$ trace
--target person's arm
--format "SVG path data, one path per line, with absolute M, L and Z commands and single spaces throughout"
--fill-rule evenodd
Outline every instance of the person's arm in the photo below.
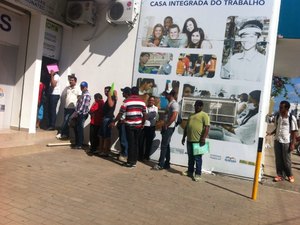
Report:
M 174 111 L 171 116 L 169 120 L 166 122 L 164 126 L 165 126 L 165 130 L 166 129 L 176 120 L 178 113 L 177 111 Z
M 297 131 L 295 130 L 296 131 L 291 131 L 291 137 L 290 148 L 290 152 L 294 150 L 295 148 L 296 137 Z
M 200 146 L 203 146 L 205 143 L 205 139 L 207 138 L 209 131 L 210 126 L 206 125 L 205 127 L 204 125 L 204 129 L 200 139 Z
M 186 124 L 184 131 L 181 143 L 183 144 L 181 145 L 184 145 L 186 136 L 187 136 L 187 126 Z M 187 124 L 188 124 L 188 123 L 187 122 Z
M 113 96 L 111 94 L 109 90 L 108 96 L 107 100 L 108 98 L 108 103 L 109 107 L 113 107 L 115 103 L 117 100 L 117 92 L 118 91 L 114 90 Z M 115 99 L 113 99 L 113 97 L 114 95 L 115 97 Z
M 57 84 L 57 80 L 54 79 L 56 78 L 54 78 L 56 74 L 56 73 L 51 70 L 50 75 L 50 79 L 51 77 L 50 83 L 52 88 L 56 87 Z

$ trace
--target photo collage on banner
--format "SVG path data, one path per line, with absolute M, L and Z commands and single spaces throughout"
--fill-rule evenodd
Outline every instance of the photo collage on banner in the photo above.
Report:
M 229 5 L 228 1 L 220 1 L 221 5 L 214 5 L 211 0 L 202 5 L 197 1 L 146 1 L 142 1 L 134 67 L 133 84 L 138 86 L 145 101 L 151 96 L 155 96 L 155 103 L 159 109 L 159 118 L 156 138 L 160 139 L 159 131 L 163 123 L 165 110 L 168 104 L 167 99 L 162 94 L 165 90 L 172 89 L 176 91 L 176 99 L 180 105 L 180 115 L 183 121 L 174 132 L 171 144 L 172 163 L 187 165 L 187 154 L 186 147 L 181 144 L 182 134 L 188 118 L 194 111 L 194 102 L 201 99 L 204 103 L 203 111 L 209 114 L 211 123 L 209 135 L 210 153 L 204 163 L 204 169 L 235 174 L 252 178 L 257 149 L 259 124 L 261 119 L 260 108 L 264 103 L 260 102 L 265 82 L 267 57 L 268 57 L 270 33 L 269 28 L 272 21 L 274 2 L 270 0 L 260 1 L 256 4 L 235 6 Z M 159 143 L 154 148 L 152 158 L 156 159 L 159 154 Z M 233 171 L 240 168 L 247 171 Z M 187 2 L 181 4 L 177 2 Z

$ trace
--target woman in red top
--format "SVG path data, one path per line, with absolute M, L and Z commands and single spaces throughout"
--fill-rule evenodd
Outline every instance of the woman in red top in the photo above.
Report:
M 91 117 L 90 122 L 90 149 L 88 153 L 92 155 L 93 154 L 97 152 L 97 148 L 99 145 L 99 141 L 98 132 L 101 126 L 102 126 L 103 118 L 103 108 L 104 102 L 101 94 L 100 93 L 96 93 L 94 96 L 94 98 L 95 102 L 92 105 L 90 109 L 89 113 Z

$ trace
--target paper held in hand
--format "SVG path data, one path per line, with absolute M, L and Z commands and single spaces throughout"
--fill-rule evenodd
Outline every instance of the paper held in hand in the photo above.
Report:
M 50 64 L 46 66 L 49 74 L 50 74 L 51 70 L 54 72 L 58 72 L 59 70 L 58 65 L 56 64 Z

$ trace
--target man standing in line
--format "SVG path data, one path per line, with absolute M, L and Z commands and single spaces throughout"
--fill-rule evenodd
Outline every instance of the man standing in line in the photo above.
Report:
M 118 160 L 127 161 L 128 153 L 128 143 L 126 135 L 125 124 L 125 118 L 123 115 L 118 122 L 117 126 L 119 133 L 119 139 L 121 148 L 121 152 Z M 124 99 L 124 101 L 129 97 L 131 96 L 131 89 L 130 87 L 126 87 L 121 89 Z
M 145 103 L 139 96 L 139 89 L 136 87 L 131 87 L 131 96 L 124 100 L 124 102 L 120 109 L 120 111 L 116 118 L 115 118 L 111 124 L 111 126 L 115 126 L 115 123 L 120 120 L 123 115 L 125 116 L 125 121 L 124 119 L 125 125 L 126 135 L 128 142 L 128 155 L 127 162 L 123 165 L 130 168 L 136 167 L 137 157 L 138 159 L 139 143 L 140 135 L 144 125 L 146 114 L 146 107 Z
M 279 114 L 275 120 L 275 129 L 271 132 L 267 132 L 267 135 L 275 135 L 274 148 L 275 153 L 275 157 L 276 171 L 277 175 L 274 179 L 275 182 L 283 181 L 286 175 L 289 182 L 293 183 L 295 180 L 292 173 L 291 166 L 292 162 L 291 161 L 291 151 L 293 151 L 295 147 L 296 134 L 298 130 L 297 121 L 295 116 L 289 114 L 290 103 L 287 101 L 281 101 L 279 108 Z
M 139 159 L 142 160 L 149 160 L 152 146 L 153 140 L 155 136 L 155 127 L 157 119 L 158 113 L 158 108 L 154 105 L 155 101 L 155 97 L 154 96 L 150 96 L 148 100 L 147 109 L 146 108 L 147 118 L 145 122 L 141 137 L 141 145 L 139 155 Z
M 201 100 L 197 100 L 194 105 L 195 113 L 190 115 L 188 119 L 187 124 L 185 128 L 182 140 L 182 144 L 184 145 L 187 136 L 187 142 L 188 164 L 188 170 L 185 172 L 183 172 L 183 175 L 193 177 L 196 182 L 200 181 L 201 177 L 202 163 L 202 155 L 193 155 L 193 143 L 200 143 L 200 146 L 203 146 L 205 144 L 205 140 L 208 135 L 210 123 L 210 119 L 207 113 L 202 111 L 203 107 L 203 103 Z M 194 174 L 194 165 L 196 162 L 196 166 L 195 177 Z
M 76 118 L 76 125 L 74 129 L 75 133 L 75 149 L 82 149 L 82 147 L 84 139 L 84 123 L 88 116 L 90 103 L 91 99 L 91 96 L 88 91 L 88 83 L 84 81 L 80 83 L 80 88 L 82 92 L 81 96 L 78 98 L 75 111 L 72 117 L 72 118 Z
M 80 97 L 81 92 L 80 88 L 76 85 L 77 81 L 77 77 L 73 74 L 68 76 L 69 84 L 70 85 L 66 87 L 62 93 L 61 99 L 64 100 L 65 105 L 64 110 L 64 119 L 63 123 L 61 127 L 61 130 L 59 134 L 57 134 L 56 138 L 61 139 L 69 138 L 69 120 L 71 115 L 75 112 L 75 108 L 78 97 L 79 95 Z
M 175 99 L 176 92 L 172 89 L 170 90 L 165 90 L 164 94 L 169 102 L 164 120 L 164 124 L 161 131 L 162 136 L 161 145 L 161 150 L 160 154 L 159 163 L 152 168 L 155 170 L 170 169 L 170 144 L 171 138 L 175 129 L 176 120 L 178 115 L 179 109 L 179 105 Z
M 57 106 L 60 96 L 60 91 L 61 93 L 60 86 L 60 77 L 58 73 L 51 70 L 50 73 L 50 94 L 49 101 L 48 118 L 49 124 L 47 130 L 51 131 L 54 130 L 55 130 L 56 116 L 56 110 Z

